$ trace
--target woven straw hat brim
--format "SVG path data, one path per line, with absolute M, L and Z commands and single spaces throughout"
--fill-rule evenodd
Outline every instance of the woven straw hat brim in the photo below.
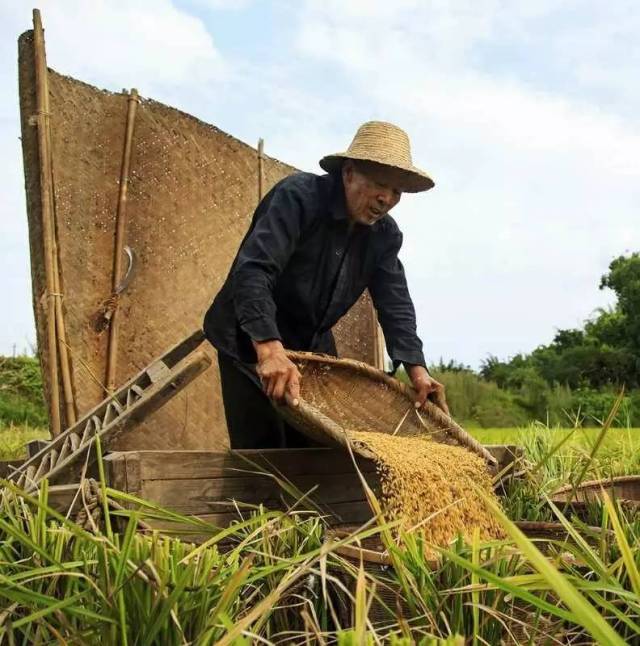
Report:
M 374 162 L 381 165 L 401 172 L 402 176 L 402 185 L 401 189 L 405 192 L 413 193 L 422 192 L 433 188 L 435 184 L 431 177 L 425 172 L 413 166 L 404 166 L 396 164 L 385 163 L 378 157 L 374 155 L 362 155 L 357 153 L 345 152 L 325 156 L 321 159 L 319 164 L 322 169 L 329 173 L 337 172 L 341 168 L 342 164 L 346 159 L 350 159 Z

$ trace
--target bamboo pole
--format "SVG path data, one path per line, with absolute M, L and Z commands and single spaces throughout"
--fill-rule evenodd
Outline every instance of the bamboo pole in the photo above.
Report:
M 58 293 L 55 288 L 55 263 L 54 259 L 55 245 L 55 231 L 52 208 L 51 163 L 49 129 L 49 99 L 44 34 L 39 9 L 33 9 L 34 58 L 36 89 L 36 110 L 40 180 L 40 192 L 45 279 L 47 356 L 48 360 L 50 419 L 50 429 L 52 436 L 56 436 L 61 432 L 60 402 L 56 329 L 56 308 L 55 301 Z
M 72 386 L 70 356 L 69 356 L 65 325 L 62 307 L 62 295 L 60 281 L 58 246 L 54 234 L 54 251 L 53 255 L 54 265 L 54 288 L 56 296 L 55 302 L 56 327 L 61 376 L 62 378 L 63 393 L 66 427 L 73 425 L 77 419 L 77 413 L 75 399 Z M 53 212 L 55 215 L 55 202 Z
M 383 332 L 378 320 L 375 308 L 371 304 L 373 322 L 372 320 L 374 341 L 374 366 L 379 369 L 385 371 L 385 341 Z
M 126 216 L 127 196 L 134 127 L 135 123 L 136 109 L 139 102 L 139 97 L 136 89 L 132 89 L 128 96 L 128 102 L 125 135 L 125 142 L 123 150 L 119 188 L 119 194 L 116 217 L 116 225 L 112 280 L 112 294 L 116 295 L 120 281 L 122 277 L 124 242 L 126 230 Z M 107 357 L 106 380 L 106 388 L 109 393 L 113 392 L 116 384 L 119 320 L 119 297 L 116 296 L 110 324 Z
M 264 140 L 261 138 L 259 138 L 257 152 L 258 150 L 258 201 L 261 201 L 264 195 L 264 172 L 263 168 L 264 152 Z

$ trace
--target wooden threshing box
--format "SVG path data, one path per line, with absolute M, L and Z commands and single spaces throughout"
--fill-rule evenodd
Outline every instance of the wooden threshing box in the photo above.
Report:
M 264 505 L 266 509 L 316 509 L 324 515 L 329 525 L 338 526 L 360 525 L 370 519 L 372 515 L 360 478 L 364 478 L 375 494 L 380 495 L 380 481 L 373 461 L 356 456 L 359 476 L 348 453 L 340 449 L 326 448 L 306 448 L 302 449 L 221 452 L 203 451 L 139 451 L 113 452 L 106 458 L 108 478 L 111 486 L 185 515 L 194 515 L 222 528 L 248 512 L 252 506 Z M 517 446 L 487 446 L 498 462 L 501 471 L 518 456 Z M 155 525 L 164 529 L 179 528 L 179 525 Z
M 139 451 L 113 452 L 106 459 L 108 476 L 111 486 L 185 515 L 194 515 L 222 528 L 250 511 L 252 507 L 263 505 L 267 509 L 284 509 L 316 510 L 323 514 L 330 525 L 358 524 L 372 517 L 360 480 L 349 455 L 339 449 L 321 448 L 221 452 L 205 451 Z M 368 484 L 378 491 L 378 479 L 372 461 L 357 458 L 358 467 Z M 159 525 L 166 529 L 173 525 Z

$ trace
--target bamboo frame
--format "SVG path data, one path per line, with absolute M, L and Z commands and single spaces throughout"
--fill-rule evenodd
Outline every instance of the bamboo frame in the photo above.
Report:
M 374 366 L 380 370 L 385 370 L 385 341 L 383 332 L 378 320 L 378 319 L 376 310 L 372 303 L 371 307 L 373 322 L 374 346 Z
M 54 268 L 55 312 L 58 353 L 60 364 L 60 369 L 62 380 L 65 415 L 65 421 L 67 427 L 75 424 L 77 417 L 77 412 L 71 377 L 71 366 L 66 333 L 62 304 L 62 291 L 61 289 L 57 240 L 54 234 L 54 255 L 53 253 Z M 55 201 L 53 212 L 55 217 Z
M 53 256 L 57 250 L 55 243 L 55 227 L 53 219 L 52 178 L 51 168 L 49 99 L 44 34 L 39 9 L 33 9 L 34 60 L 36 87 L 36 111 L 40 180 L 40 191 L 45 278 L 46 286 L 45 294 L 47 351 L 48 359 L 49 386 L 50 432 L 55 437 L 61 433 L 60 402 L 56 324 L 56 300 L 58 296 L 55 278 L 56 264 Z
M 125 136 L 125 141 L 122 158 L 118 202 L 116 217 L 116 225 L 112 280 L 112 294 L 117 295 L 119 283 L 122 277 L 124 242 L 126 230 L 126 212 L 129 175 L 136 110 L 139 100 L 137 89 L 132 89 L 128 96 L 128 101 Z M 116 384 L 116 378 L 119 320 L 119 296 L 116 296 L 109 329 L 106 374 L 106 388 L 108 393 L 112 393 Z
M 580 502 L 594 498 L 602 499 L 603 492 L 607 492 L 611 497 L 621 501 L 640 504 L 640 475 L 624 475 L 622 476 L 613 476 L 582 482 L 576 486 L 572 485 L 563 486 L 552 492 L 551 497 L 552 502 Z

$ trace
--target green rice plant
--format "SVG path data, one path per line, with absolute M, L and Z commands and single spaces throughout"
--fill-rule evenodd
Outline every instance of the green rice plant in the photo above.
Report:
M 626 643 L 607 621 L 606 615 L 600 615 L 588 596 L 584 592 L 584 586 L 581 580 L 562 573 L 507 517 L 495 502 L 479 491 L 496 516 L 500 520 L 508 534 L 525 558 L 540 575 L 539 584 L 546 584 L 562 604 L 551 603 L 541 596 L 532 599 L 530 590 L 518 589 L 511 589 L 512 594 L 529 602 L 537 608 L 582 627 L 599 643 L 621 646 Z M 507 586 L 507 580 L 497 584 L 503 591 Z
M 372 581 L 372 588 L 392 585 L 403 604 L 388 605 L 388 628 L 393 629 L 393 620 L 409 629 L 413 637 L 425 631 L 442 638 L 457 633 L 473 638 L 479 643 L 497 644 L 507 633 L 519 644 L 517 626 L 526 627 L 529 643 L 593 639 L 607 644 L 640 642 L 640 595 L 640 526 L 637 513 L 630 514 L 612 502 L 594 503 L 589 510 L 596 531 L 576 517 L 570 520 L 544 494 L 563 483 L 562 475 L 573 474 L 572 482 L 579 484 L 586 475 L 599 474 L 608 428 L 606 423 L 586 449 L 570 447 L 570 438 L 554 435 L 550 429 L 542 429 L 546 435 L 544 443 L 539 442 L 529 454 L 530 478 L 523 481 L 514 480 L 506 498 L 510 513 L 514 512 L 519 497 L 525 516 L 535 510 L 541 520 L 557 520 L 567 531 L 567 540 L 532 541 L 525 537 L 502 510 L 489 501 L 509 535 L 509 540 L 480 545 L 476 541 L 470 546 L 458 541 L 442 551 L 443 559 L 436 568 L 425 556 L 426 548 L 419 533 L 403 534 L 394 541 L 381 531 L 382 540 L 393 561 L 393 570 L 385 579 Z M 400 605 L 405 613 L 400 622 L 398 615 Z M 536 462 L 530 459 L 533 452 Z
M 480 643 L 498 643 L 508 629 L 509 619 L 514 613 L 513 603 L 508 594 L 489 588 L 480 581 L 473 569 L 466 567 L 465 562 L 481 564 L 501 578 L 527 573 L 525 562 L 506 545 L 499 542 L 490 545 L 477 543 L 469 547 L 459 540 L 450 545 L 450 552 L 463 558 L 462 563 L 452 558 L 442 558 L 437 566 L 423 557 L 427 547 L 419 534 L 402 535 L 398 549 L 399 561 L 406 570 L 405 576 L 412 581 L 419 607 L 416 617 L 426 630 L 443 638 L 455 634 L 472 636 Z
M 466 640 L 461 636 L 452 636 L 444 639 L 433 637 L 423 637 L 418 640 L 393 633 L 385 636 L 384 642 L 390 646 L 464 646 Z M 376 640 L 375 635 L 370 632 L 365 635 L 364 639 L 359 638 L 355 630 L 347 630 L 343 631 L 339 631 L 336 636 L 338 646 L 366 646 L 373 645 L 380 642 Z
M 592 475 L 631 455 L 626 448 L 616 453 L 606 430 L 589 436 L 590 446 L 571 437 L 542 427 L 527 449 L 528 478 L 509 484 L 502 509 L 493 509 L 508 533 L 507 539 L 488 542 L 457 540 L 443 549 L 436 563 L 421 531 L 398 532 L 398 521 L 386 521 L 379 501 L 363 479 L 363 486 L 376 519 L 333 544 L 325 541 L 325 522 L 306 492 L 298 492 L 277 473 L 272 476 L 299 502 L 286 511 L 238 507 L 238 519 L 225 528 L 166 510 L 155 504 L 107 487 L 101 475 L 102 522 L 92 533 L 50 508 L 46 482 L 35 498 L 8 486 L 0 491 L 0 643 L 145 644 L 239 644 L 260 643 L 393 644 L 497 644 L 505 639 L 524 644 L 596 641 L 607 644 L 640 642 L 640 517 L 611 499 L 592 506 L 587 519 L 569 516 L 551 502 L 548 494 L 570 473 Z M 356 546 L 377 535 L 391 565 L 372 570 L 336 554 L 336 546 Z M 556 520 L 565 530 L 565 540 L 531 541 L 514 526 L 512 518 Z M 354 607 L 353 620 L 346 620 L 339 611 L 338 592 Z M 147 529 L 150 522 L 169 528 L 163 532 Z M 114 512 L 109 501 L 123 506 Z
M 327 610 L 327 589 L 340 583 L 329 571 L 341 563 L 324 541 L 324 522 L 317 513 L 274 512 L 256 509 L 223 531 L 203 521 L 166 511 L 153 504 L 107 488 L 104 493 L 111 499 L 134 504 L 140 508 L 111 511 L 111 530 L 105 522 L 92 533 L 48 507 L 48 488 L 45 481 L 36 498 L 22 493 L 9 483 L 0 493 L 0 600 L 0 643 L 46 643 L 50 642 L 124 644 L 221 644 L 252 643 L 256 638 L 266 643 L 296 642 L 311 633 L 328 642 L 350 643 L 354 633 L 357 643 L 377 642 L 386 634 L 393 643 L 404 644 L 413 631 L 403 637 L 396 620 L 391 630 L 378 631 L 367 617 L 377 584 L 360 572 L 353 602 L 358 609 L 354 626 L 339 627 Z M 152 519 L 178 523 L 210 539 L 199 546 L 140 529 L 139 521 Z M 422 628 L 415 633 L 423 644 L 458 644 L 460 640 L 436 640 L 440 636 Z M 343 542 L 357 542 L 384 529 L 377 526 L 360 530 Z
M 202 548 L 154 533 L 147 535 L 136 532 L 139 512 L 131 512 L 121 533 L 90 533 L 48 508 L 46 485 L 37 500 L 30 500 L 9 487 L 2 492 L 0 527 L 0 595 L 8 606 L 0 616 L 0 639 L 11 637 L 20 644 L 61 639 L 83 643 L 146 644 L 218 643 L 235 630 L 239 635 L 254 630 L 267 639 L 287 625 L 294 625 L 290 594 L 304 577 L 320 550 L 319 518 L 305 519 L 284 514 L 264 516 L 254 512 L 251 519 L 226 535 L 230 540 L 223 551 L 218 543 Z M 293 548 L 295 557 L 285 563 Z M 212 535 L 221 532 L 209 525 Z

